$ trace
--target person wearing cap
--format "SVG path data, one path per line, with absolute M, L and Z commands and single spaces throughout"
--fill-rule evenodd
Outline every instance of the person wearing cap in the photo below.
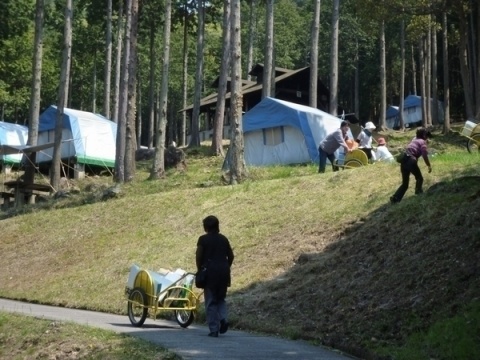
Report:
M 402 183 L 393 196 L 390 197 L 390 202 L 393 204 L 401 201 L 409 186 L 409 180 L 410 174 L 413 174 L 416 180 L 415 193 L 416 195 L 423 193 L 423 177 L 420 169 L 418 165 L 418 158 L 423 157 L 424 161 L 428 168 L 428 172 L 431 173 L 432 169 L 428 156 L 427 140 L 430 134 L 425 128 L 419 128 L 416 133 L 416 138 L 410 142 L 405 151 L 405 155 L 402 159 L 400 164 L 402 179 Z
M 335 155 L 335 151 L 341 147 L 344 148 L 346 153 L 352 151 L 350 147 L 347 145 L 346 140 L 349 140 L 347 135 L 349 128 L 349 123 L 346 121 L 342 121 L 339 128 L 325 137 L 321 142 L 319 146 L 319 173 L 324 173 L 325 171 L 327 157 L 332 165 L 333 171 L 338 171 L 338 168 L 335 164 L 336 160 Z
M 365 124 L 365 126 L 361 131 L 357 137 L 355 141 L 359 144 L 359 148 L 363 151 L 364 151 L 367 156 L 368 160 L 373 161 L 375 161 L 375 154 L 372 150 L 372 138 L 373 140 L 372 132 L 377 127 L 370 121 Z
M 378 146 L 376 152 L 375 151 L 376 161 L 383 161 L 390 162 L 394 161 L 394 157 L 393 156 L 387 148 L 385 139 L 383 137 L 379 137 L 377 141 Z

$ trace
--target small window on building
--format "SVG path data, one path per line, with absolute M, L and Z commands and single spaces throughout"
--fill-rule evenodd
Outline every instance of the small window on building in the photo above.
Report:
M 284 142 L 284 128 L 282 127 L 273 127 L 275 128 L 271 128 L 263 129 L 263 135 L 264 145 L 270 146 L 274 146 Z

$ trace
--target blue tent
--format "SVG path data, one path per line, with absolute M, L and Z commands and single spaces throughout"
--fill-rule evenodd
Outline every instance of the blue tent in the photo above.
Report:
M 0 159 L 2 163 L 7 164 L 18 164 L 22 161 L 23 153 L 20 148 L 26 146 L 28 139 L 28 128 L 22 125 L 5 122 L 0 121 L 0 146 L 18 147 L 18 150 L 15 154 L 11 151 L 6 152 L 2 151 L 0 153 Z
M 264 165 L 304 163 L 309 162 L 318 162 L 318 147 L 320 142 L 330 133 L 339 128 L 341 119 L 320 110 L 310 107 L 272 98 L 267 97 L 243 115 L 243 126 L 245 150 L 245 160 L 247 165 Z
M 405 98 L 404 103 L 404 122 L 406 127 L 409 127 L 421 124 L 423 119 L 422 116 L 421 101 L 422 97 L 415 95 L 410 95 Z M 387 127 L 394 129 L 400 127 L 399 118 L 399 106 L 389 106 L 386 113 L 386 123 Z M 444 111 L 442 102 L 438 101 L 437 103 L 438 113 L 438 122 L 443 124 L 444 118 Z M 431 98 L 431 105 L 434 106 L 433 101 Z
M 115 163 L 117 124 L 100 115 L 89 112 L 64 108 L 62 136 L 62 142 L 61 155 L 62 159 L 69 158 L 75 158 L 77 163 L 82 164 L 99 165 L 109 167 L 114 167 Z M 48 143 L 54 141 L 54 134 L 57 112 L 57 107 L 52 105 L 46 111 L 42 113 L 39 119 L 39 129 L 38 144 Z M 40 162 L 51 161 L 52 155 L 52 149 L 36 159 Z

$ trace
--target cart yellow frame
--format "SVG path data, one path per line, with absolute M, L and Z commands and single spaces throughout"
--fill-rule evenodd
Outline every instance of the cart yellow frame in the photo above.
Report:
M 335 166 L 345 169 L 356 168 L 363 166 L 368 165 L 368 158 L 364 151 L 358 148 L 353 150 L 345 155 L 343 161 L 338 162 L 340 161 L 337 160 Z
M 467 139 L 467 150 L 471 153 L 479 153 L 480 151 L 480 124 L 476 123 L 472 121 L 466 121 L 466 122 L 462 130 L 461 135 L 465 136 Z
M 141 328 L 150 312 L 151 318 L 155 320 L 158 314 L 162 311 L 173 311 L 177 322 L 181 327 L 186 328 L 194 321 L 203 291 L 197 292 L 193 290 L 195 274 L 187 272 L 176 281 L 164 289 L 153 280 L 152 275 L 153 271 L 141 269 L 137 273 L 132 287 L 126 286 L 125 291 L 125 295 L 127 299 L 127 314 L 132 325 Z

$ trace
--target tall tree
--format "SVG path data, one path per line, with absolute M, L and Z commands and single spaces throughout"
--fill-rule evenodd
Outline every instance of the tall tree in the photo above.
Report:
M 114 180 L 119 183 L 124 182 L 125 176 L 125 152 L 127 120 L 128 98 L 129 63 L 130 59 L 130 38 L 131 34 L 132 12 L 132 0 L 126 0 L 125 6 L 126 6 L 124 46 L 122 61 L 120 83 L 119 99 L 118 120 L 116 142 L 115 172 L 114 176 Z
M 329 110 L 330 114 L 337 116 L 338 98 L 338 46 L 339 38 L 338 40 L 339 32 L 339 12 L 340 0 L 333 0 L 332 20 L 331 29 L 331 37 L 330 68 L 330 99 Z
M 187 105 L 188 81 L 188 27 L 190 14 L 188 8 L 188 0 L 184 0 L 183 17 L 183 41 L 182 64 L 183 64 L 182 71 L 182 109 L 186 109 Z M 182 111 L 182 118 L 180 128 L 179 145 L 183 146 L 186 145 L 187 119 L 187 115 L 186 111 Z
M 55 129 L 54 144 L 51 173 L 51 177 L 50 181 L 53 188 L 58 189 L 60 183 L 61 171 L 61 150 L 63 121 L 65 104 L 68 102 L 68 98 L 70 75 L 71 54 L 72 44 L 72 25 L 73 13 L 72 0 L 66 0 L 64 16 L 65 21 L 64 28 L 64 40 L 63 55 L 59 87 L 58 96 L 57 111 Z
M 114 89 L 113 103 L 112 110 L 112 120 L 116 123 L 118 123 L 119 110 L 120 90 L 121 71 L 122 57 L 122 49 L 124 29 L 124 24 L 123 1 L 119 1 L 119 5 L 117 25 L 116 50 L 115 74 Z
M 431 94 L 432 100 L 432 124 L 439 124 L 438 112 L 438 108 L 437 75 L 438 68 L 437 61 L 437 25 L 434 21 L 432 24 L 431 51 L 431 86 L 432 90 Z
M 171 23 L 171 0 L 166 0 L 164 13 L 165 15 L 164 31 L 163 46 L 162 81 L 159 103 L 160 105 L 159 118 L 159 122 L 157 126 L 157 143 L 155 148 L 155 152 L 150 175 L 150 179 L 158 179 L 165 176 L 165 159 L 164 159 L 166 139 L 167 107 L 168 99 L 168 84 L 170 60 L 170 45 Z
M 447 13 L 445 10 L 442 15 L 442 33 L 443 49 L 442 53 L 443 63 L 443 80 L 444 102 L 444 120 L 443 133 L 446 134 L 450 131 L 450 96 L 449 73 L 448 45 L 448 30 Z
M 405 53 L 405 19 L 402 15 L 401 21 L 400 28 L 401 26 L 400 33 L 400 40 L 401 62 L 401 68 L 400 85 L 399 108 L 399 126 L 401 130 L 404 130 L 405 125 L 404 114 L 404 110 L 405 88 L 405 68 L 406 64 Z
M 200 103 L 202 95 L 204 60 L 204 45 L 205 23 L 205 15 L 204 0 L 198 0 L 198 18 L 197 41 L 195 82 L 194 105 L 192 115 L 192 120 L 189 146 L 200 146 L 200 141 L 199 133 L 200 129 Z
M 231 0 L 232 7 L 231 14 L 232 19 L 231 23 L 232 61 L 232 70 L 231 110 L 231 154 L 229 158 L 230 162 L 230 184 L 236 184 L 244 179 L 247 175 L 247 171 L 244 158 L 244 149 L 243 134 L 242 119 L 243 97 L 241 85 L 242 81 L 241 62 L 241 43 L 240 0 Z
M 317 108 L 317 101 L 318 93 L 317 95 L 318 83 L 318 44 L 319 38 L 320 18 L 320 14 L 321 0 L 315 0 L 314 16 L 312 21 L 311 36 L 310 64 L 310 85 L 309 95 L 310 93 L 309 103 L 310 107 Z
M 36 0 L 35 27 L 35 34 L 33 50 L 32 75 L 32 84 L 30 101 L 28 143 L 30 145 L 37 145 L 38 137 L 40 105 L 41 85 L 42 65 L 43 43 L 44 9 L 44 0 Z M 27 155 L 27 161 L 25 169 L 25 182 L 29 183 L 33 183 L 34 179 L 35 161 L 36 153 L 31 153 Z
M 266 0 L 267 9 L 266 14 L 266 36 L 264 57 L 263 78 L 262 98 L 264 98 L 272 95 L 272 89 L 274 85 L 272 81 L 273 74 L 275 73 L 274 64 L 273 54 L 274 48 L 273 43 L 274 45 L 274 0 Z
M 386 61 L 385 38 L 385 22 L 382 18 L 380 25 L 380 98 L 379 121 L 379 129 L 386 129 Z
M 223 19 L 222 56 L 219 79 L 217 103 L 214 120 L 214 125 L 212 143 L 212 154 L 223 156 L 223 129 L 225 110 L 225 103 L 227 87 L 228 74 L 230 62 L 230 35 L 231 31 L 230 18 L 230 6 L 231 8 L 230 0 L 224 0 L 224 10 Z
M 124 181 L 132 181 L 135 174 L 135 164 L 136 138 L 135 124 L 136 118 L 136 101 L 137 65 L 138 29 L 139 7 L 139 0 L 132 0 L 131 11 L 131 19 L 129 51 L 130 57 L 128 67 L 127 103 L 126 124 L 125 161 Z
M 257 12 L 256 6 L 258 5 L 256 0 L 248 0 L 249 7 L 248 26 L 248 46 L 247 55 L 246 70 L 247 76 L 246 74 L 246 79 L 250 81 L 252 76 L 249 74 L 252 69 L 253 65 L 253 59 L 254 41 L 256 32 Z
M 112 50 L 112 0 L 107 0 L 106 19 L 106 42 L 105 46 L 106 50 L 105 55 L 104 83 L 104 97 L 103 108 L 104 116 L 108 119 L 110 119 L 110 115 L 111 79 Z

